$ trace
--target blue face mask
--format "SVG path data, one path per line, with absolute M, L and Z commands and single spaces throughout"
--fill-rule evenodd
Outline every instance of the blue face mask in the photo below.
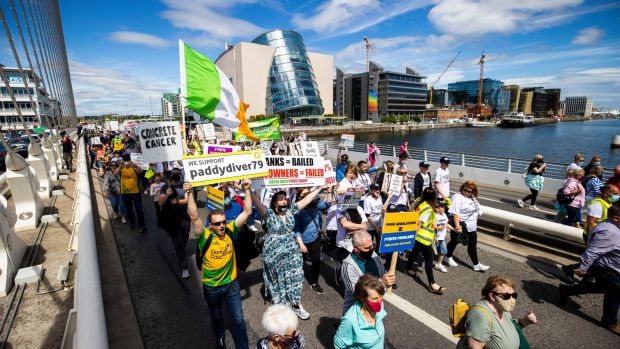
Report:
M 617 195 L 615 194 L 610 197 L 610 201 L 611 203 L 615 203 L 619 201 L 620 199 L 620 195 Z
M 584 163 L 584 161 L 579 161 L 578 164 L 580 167 L 583 167 Z
M 231 198 L 230 197 L 226 197 L 225 199 L 224 197 L 224 204 L 226 205 L 230 205 L 231 201 Z
M 601 162 L 594 162 L 593 165 L 596 166 L 600 166 L 601 164 Z

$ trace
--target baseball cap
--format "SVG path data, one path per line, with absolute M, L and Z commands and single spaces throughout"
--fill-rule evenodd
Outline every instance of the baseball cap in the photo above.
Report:
M 371 190 L 380 190 L 381 187 L 377 184 L 376 183 L 372 183 L 369 188 Z
M 430 163 L 426 161 L 422 161 L 419 163 L 419 167 L 430 167 Z
M 441 157 L 440 159 L 440 163 L 444 163 L 448 164 L 450 163 L 450 159 L 449 158 L 444 156 L 445 157 Z

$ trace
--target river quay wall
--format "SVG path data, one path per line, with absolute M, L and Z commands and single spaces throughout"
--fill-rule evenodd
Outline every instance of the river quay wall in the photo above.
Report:
M 442 123 L 438 124 L 405 124 L 401 125 L 397 124 L 350 124 L 341 126 L 337 125 L 305 126 L 292 126 L 281 127 L 281 133 L 284 135 L 296 135 L 303 131 L 308 136 L 331 136 L 345 134 L 368 133 L 402 132 L 417 130 L 430 129 L 459 128 L 465 127 L 464 123 Z

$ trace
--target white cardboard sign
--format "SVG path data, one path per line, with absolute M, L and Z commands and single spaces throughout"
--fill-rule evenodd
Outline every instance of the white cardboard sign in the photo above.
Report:
M 138 133 L 144 162 L 150 163 L 180 160 L 183 156 L 183 151 L 180 126 L 177 122 L 150 122 L 139 124 Z
M 118 121 L 109 121 L 109 127 L 110 131 L 117 131 L 119 130 L 119 126 Z
M 217 139 L 216 138 L 216 136 L 214 126 L 211 122 L 207 124 L 198 124 L 197 126 L 200 130 L 204 139 L 209 140 Z
M 324 159 L 321 157 L 316 157 L 276 156 L 267 157 L 268 175 L 264 178 L 264 182 L 267 187 L 306 187 L 321 186 L 325 185 L 325 176 Z
M 91 143 L 93 145 L 101 145 L 101 142 L 100 137 L 93 137 Z
M 201 186 L 210 184 L 236 180 L 246 178 L 264 177 L 268 174 L 268 169 L 263 151 L 247 151 L 243 152 L 222 153 L 183 157 L 183 166 L 185 174 L 185 178 L 194 186 Z
M 338 203 L 337 207 L 339 210 L 354 209 L 359 206 L 359 204 L 364 195 L 364 191 L 359 191 L 349 190 L 344 194 L 339 196 Z
M 336 179 L 336 174 L 332 165 L 331 160 L 325 160 L 324 163 L 325 174 L 324 172 L 325 180 L 325 185 L 335 185 L 337 184 Z
M 145 163 L 143 160 L 143 158 L 142 153 L 132 153 L 130 154 L 131 160 L 132 162 L 141 169 L 144 170 L 148 170 L 149 166 L 149 163 Z
M 396 196 L 401 194 L 401 185 L 403 180 L 402 176 L 397 174 L 393 174 L 390 181 L 389 188 L 389 192 Z
M 340 148 L 353 148 L 354 145 L 355 135 L 346 134 L 342 134 L 341 136 L 340 143 Z

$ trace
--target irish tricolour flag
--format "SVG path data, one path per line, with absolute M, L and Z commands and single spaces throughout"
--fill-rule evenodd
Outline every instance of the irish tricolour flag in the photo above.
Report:
M 233 129 L 238 129 L 238 132 L 253 140 L 258 141 L 249 128 L 247 124 L 245 112 L 248 106 L 240 100 L 229 78 L 206 56 L 194 50 L 179 39 L 180 61 L 181 93 L 185 101 L 185 106 L 216 124 Z

